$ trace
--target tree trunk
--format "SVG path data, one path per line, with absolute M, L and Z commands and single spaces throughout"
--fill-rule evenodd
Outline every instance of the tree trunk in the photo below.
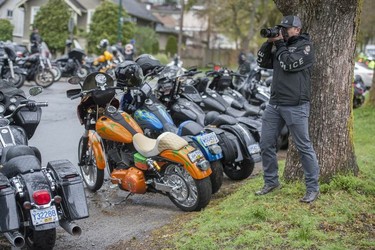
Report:
M 375 108 L 375 76 L 373 76 L 372 83 L 369 93 L 369 98 L 368 105 L 369 105 Z M 375 68 L 374 70 L 374 75 L 375 73 Z
M 327 182 L 337 173 L 352 173 L 356 175 L 358 171 L 354 150 L 353 131 L 352 86 L 354 58 L 360 11 L 360 0 L 333 0 L 329 1 L 313 0 L 274 0 L 279 10 L 285 15 L 296 15 L 301 18 L 303 26 L 303 32 L 308 32 L 312 38 L 316 59 L 312 72 L 310 126 L 310 136 L 313 143 L 320 167 L 320 181 Z M 301 179 L 303 172 L 296 147 L 292 144 L 288 151 L 284 173 L 284 177 L 287 181 Z

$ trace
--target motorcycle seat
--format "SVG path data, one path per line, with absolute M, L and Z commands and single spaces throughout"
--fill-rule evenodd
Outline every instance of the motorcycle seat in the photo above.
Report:
M 33 155 L 22 155 L 13 158 L 3 164 L 3 168 L 0 169 L 0 172 L 6 176 L 6 177 L 11 178 L 19 174 L 23 174 L 34 171 L 40 171 L 41 169 L 40 163 L 37 157 Z
M 164 132 L 155 139 L 149 138 L 140 133 L 135 134 L 133 137 L 133 144 L 136 150 L 141 154 L 146 157 L 151 157 L 156 156 L 165 150 L 169 149 L 174 150 L 178 150 L 183 147 L 188 145 L 188 142 L 179 136 L 173 133 L 169 132 Z
M 252 111 L 245 110 L 241 110 L 235 109 L 231 107 L 228 107 L 225 112 L 226 114 L 237 118 L 238 117 L 249 116 L 254 115 Z
M 191 135 L 196 135 L 200 133 L 204 128 L 201 125 L 194 121 L 188 120 L 190 121 L 186 121 L 180 124 L 178 131 L 178 135 L 182 136 Z
M 33 148 L 30 147 L 25 145 L 14 145 L 16 146 L 11 146 L 3 148 L 1 152 L 1 164 L 3 164 L 7 162 L 13 158 L 20 156 L 28 155 L 32 155 L 34 156 L 36 155 Z
M 224 125 L 233 125 L 238 123 L 237 119 L 229 115 L 222 114 L 218 116 L 211 122 L 211 125 L 219 126 Z

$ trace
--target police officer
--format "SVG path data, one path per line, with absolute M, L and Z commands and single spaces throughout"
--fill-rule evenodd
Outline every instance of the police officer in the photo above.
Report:
M 264 174 L 264 185 L 262 189 L 256 192 L 256 195 L 264 195 L 280 187 L 278 176 L 278 168 L 276 150 L 276 145 L 277 139 L 282 127 L 286 124 L 299 153 L 305 177 L 306 191 L 306 195 L 299 201 L 308 203 L 313 202 L 319 196 L 319 186 L 318 182 L 319 174 L 319 167 L 316 155 L 309 137 L 308 124 L 308 120 L 310 109 L 310 78 L 311 70 L 314 60 L 314 51 L 308 34 L 305 33 L 301 34 L 301 30 L 302 26 L 300 18 L 296 16 L 285 16 L 278 27 L 280 28 L 279 35 L 275 37 L 270 38 L 263 44 L 258 52 L 258 66 L 266 68 L 273 69 L 273 78 L 271 88 L 271 97 L 262 118 L 262 135 L 260 143 L 261 148 Z

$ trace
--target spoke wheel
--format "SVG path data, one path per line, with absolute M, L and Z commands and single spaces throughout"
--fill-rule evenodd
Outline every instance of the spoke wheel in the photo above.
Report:
M 48 69 L 38 69 L 38 70 L 35 76 L 35 81 L 37 85 L 42 87 L 45 88 L 46 88 L 52 85 L 54 81 L 54 76 L 52 71 Z
M 82 162 L 82 165 L 80 167 L 81 174 L 87 188 L 92 192 L 94 192 L 101 188 L 102 185 L 104 180 L 104 170 L 98 169 L 96 163 L 95 156 L 91 146 L 89 144 L 85 147 L 83 147 L 83 138 L 82 136 L 79 142 L 78 153 L 78 158 L 79 162 L 81 162 L 80 158 L 82 154 L 82 150 L 84 150 Z
M 198 211 L 205 207 L 209 202 L 211 198 L 212 190 L 211 183 L 209 178 L 205 178 L 200 180 L 193 179 L 191 175 L 183 168 L 175 164 L 169 164 L 166 168 L 164 172 L 164 179 L 167 185 L 173 186 L 172 190 L 169 194 L 169 197 L 173 203 L 183 211 Z
M 254 169 L 254 165 L 256 165 L 248 159 L 244 159 L 243 161 L 226 164 L 224 168 L 224 172 L 230 179 L 235 180 L 242 180 L 248 178 L 252 173 Z

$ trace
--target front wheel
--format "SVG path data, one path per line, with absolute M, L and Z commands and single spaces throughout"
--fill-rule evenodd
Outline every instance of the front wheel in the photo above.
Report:
M 89 70 L 85 67 L 82 66 L 80 69 L 77 69 L 76 74 L 77 76 L 81 78 L 85 78 L 89 73 Z
M 56 228 L 45 230 L 40 231 L 36 231 L 31 229 L 28 229 L 25 238 L 26 245 L 28 246 L 28 249 L 35 250 L 42 250 L 40 249 L 47 250 L 52 250 L 55 244 L 56 240 Z
M 54 76 L 54 82 L 56 82 L 60 80 L 62 76 L 62 73 L 60 68 L 56 65 L 52 65 L 52 67 L 50 69 L 52 72 Z
M 169 194 L 170 200 L 179 208 L 184 211 L 190 212 L 191 211 L 198 211 L 207 206 L 211 198 L 212 192 L 212 185 L 209 177 L 198 180 L 192 178 L 192 177 L 187 170 L 180 166 L 175 164 L 170 164 L 165 168 L 164 175 L 164 179 L 167 185 L 173 186 L 172 190 Z
M 224 167 L 224 172 L 230 179 L 235 180 L 242 180 L 248 178 L 252 173 L 254 169 L 254 162 L 253 162 L 248 159 L 244 159 L 243 161 L 239 162 L 235 162 L 227 164 Z
M 10 84 L 17 88 L 18 88 L 22 87 L 26 79 L 26 78 L 23 74 L 19 73 L 14 73 L 14 78 L 11 77 L 9 73 L 9 76 L 5 78 L 8 80 Z
M 89 143 L 84 143 L 84 137 L 81 137 L 78 148 L 78 159 L 80 163 L 80 169 L 82 176 L 87 188 L 92 192 L 96 192 L 99 188 L 100 189 L 103 184 L 104 178 L 104 170 L 98 168 L 96 164 L 95 156 L 92 148 Z
M 221 162 L 222 161 L 213 161 L 215 162 L 210 162 L 212 173 L 210 176 L 210 178 L 212 186 L 212 194 L 214 194 L 219 191 L 220 187 L 222 186 L 223 180 L 223 166 Z
M 38 69 L 35 76 L 35 81 L 37 85 L 42 87 L 45 88 L 46 88 L 53 84 L 54 80 L 54 76 L 52 71 L 48 69 L 44 68 L 45 69 Z

